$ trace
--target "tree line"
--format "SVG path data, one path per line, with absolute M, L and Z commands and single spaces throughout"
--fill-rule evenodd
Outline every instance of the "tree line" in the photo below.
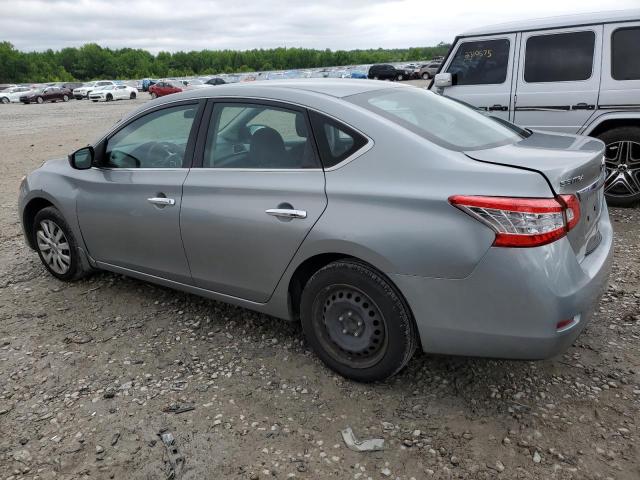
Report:
M 101 78 L 126 79 L 157 78 L 273 70 L 279 70 L 420 60 L 427 60 L 446 53 L 450 45 L 441 43 L 436 46 L 398 49 L 330 50 L 295 48 L 256 49 L 243 51 L 227 50 L 208 50 L 170 53 L 162 51 L 155 55 L 145 50 L 127 48 L 117 49 L 105 48 L 93 43 L 86 44 L 78 48 L 73 47 L 53 50 L 26 52 L 19 51 L 7 40 L 0 43 L 0 83 L 15 83 L 69 81 L 75 80 L 83 81 Z

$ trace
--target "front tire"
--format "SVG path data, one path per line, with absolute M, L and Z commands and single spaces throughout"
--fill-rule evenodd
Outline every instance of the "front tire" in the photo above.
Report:
M 425 80 L 429 80 L 431 77 L 429 73 L 426 72 L 422 74 L 422 79 Z
M 113 100 L 113 96 L 111 94 L 107 94 L 106 98 L 106 102 L 109 102 Z
M 10 101 L 7 97 L 2 97 L 1 101 L 3 104 L 7 104 L 11 102 Z
M 75 236 L 60 212 L 54 207 L 48 207 L 41 210 L 36 214 L 32 230 L 37 251 L 44 266 L 53 276 L 63 281 L 71 281 L 79 279 L 90 272 L 90 268 L 84 265 L 82 259 Z
M 626 126 L 611 129 L 602 133 L 597 137 L 606 144 L 605 159 L 607 174 L 604 190 L 608 204 L 613 206 L 628 207 L 640 201 L 640 127 Z
M 68 95 L 64 95 L 63 98 L 63 102 L 65 102 L 65 103 L 69 101 L 69 99 Z
M 155 99 L 159 96 L 154 92 L 151 93 L 151 98 L 154 99 Z
M 36 101 L 37 101 L 38 104 L 43 104 L 44 102 L 44 101 L 43 97 L 37 97 Z
M 370 382 L 386 379 L 401 370 L 411 358 L 417 346 L 417 335 L 412 315 L 402 296 L 386 277 L 372 268 L 360 262 L 345 259 L 331 263 L 316 272 L 306 284 L 302 294 L 300 310 L 303 330 L 308 341 L 321 360 L 331 369 L 348 378 L 362 382 Z

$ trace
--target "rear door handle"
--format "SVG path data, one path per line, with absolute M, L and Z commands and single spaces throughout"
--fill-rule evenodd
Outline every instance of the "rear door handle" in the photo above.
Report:
M 305 219 L 307 216 L 307 212 L 303 210 L 289 209 L 282 209 L 276 208 L 274 209 L 268 209 L 264 212 L 269 215 L 278 217 L 282 218 L 297 219 Z
M 155 205 L 164 206 L 171 206 L 175 205 L 175 199 L 163 197 L 152 197 L 147 199 L 148 201 L 149 202 Z
M 582 102 L 572 106 L 572 110 L 591 110 L 595 109 L 595 105 L 591 105 L 584 102 Z
M 487 110 L 490 111 L 507 111 L 508 109 L 508 107 L 499 104 L 495 104 L 495 105 L 487 107 Z

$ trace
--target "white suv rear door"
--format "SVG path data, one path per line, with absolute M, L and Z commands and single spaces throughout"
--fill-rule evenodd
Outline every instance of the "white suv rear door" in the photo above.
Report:
M 570 133 L 577 133 L 580 129 L 594 114 L 597 109 L 600 78 L 601 61 L 602 25 L 588 26 L 521 33 L 519 64 L 515 97 L 515 113 L 513 121 L 519 125 L 532 128 Z

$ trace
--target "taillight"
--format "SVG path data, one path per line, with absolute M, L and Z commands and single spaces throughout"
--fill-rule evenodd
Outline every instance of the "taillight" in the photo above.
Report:
M 580 207 L 578 198 L 573 195 L 562 195 L 556 198 L 519 198 L 457 195 L 449 198 L 450 203 L 488 226 L 496 233 L 494 246 L 505 247 L 531 247 L 544 245 L 555 241 L 563 237 L 578 223 L 580 216 Z

